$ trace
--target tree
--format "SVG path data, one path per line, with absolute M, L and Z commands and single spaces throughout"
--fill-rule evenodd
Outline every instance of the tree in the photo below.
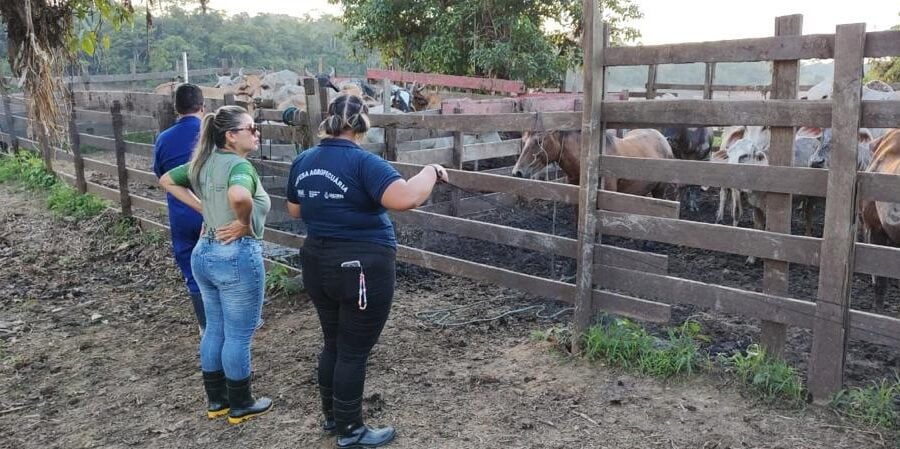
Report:
M 328 0 L 342 6 L 345 35 L 357 44 L 355 54 L 376 50 L 386 64 L 406 70 L 462 75 L 477 75 L 522 80 L 531 86 L 557 84 L 567 67 L 577 66 L 581 61 L 580 39 L 582 28 L 582 2 L 578 0 Z M 632 0 L 600 0 L 604 18 L 610 25 L 612 42 L 621 43 L 637 39 L 640 35 L 636 29 L 626 25 L 628 21 L 640 18 L 642 14 Z
M 900 82 L 900 57 L 895 56 L 893 57 L 883 58 L 872 61 L 870 71 L 866 74 L 865 81 L 876 80 L 880 80 L 889 83 L 895 83 Z M 896 31 L 900 31 L 900 25 L 896 25 L 890 29 Z
M 72 63 L 76 55 L 81 51 L 91 55 L 99 45 L 110 46 L 110 41 L 97 31 L 103 22 L 118 27 L 131 21 L 134 13 L 130 0 L 25 0 L 25 1 L 0 1 L 0 17 L 6 25 L 7 43 L 7 58 L 14 76 L 23 80 L 28 99 L 29 113 L 41 136 L 61 138 L 64 121 L 56 98 L 63 98 L 64 87 L 60 78 L 64 68 Z M 78 24 L 89 24 L 79 29 Z

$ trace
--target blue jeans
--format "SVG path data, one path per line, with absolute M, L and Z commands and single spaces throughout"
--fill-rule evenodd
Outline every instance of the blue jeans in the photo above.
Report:
M 229 380 L 242 380 L 251 375 L 251 343 L 260 315 L 264 295 L 265 271 L 263 263 L 261 243 L 256 239 L 245 237 L 227 245 L 207 237 L 201 237 L 192 254 L 191 261 L 192 270 L 202 295 L 206 317 L 206 328 L 201 340 L 200 349 L 201 369 L 208 372 L 223 370 Z

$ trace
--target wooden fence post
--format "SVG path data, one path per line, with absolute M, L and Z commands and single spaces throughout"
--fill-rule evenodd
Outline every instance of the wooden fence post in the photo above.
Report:
M 33 128 L 37 132 L 41 149 L 41 153 L 45 169 L 51 173 L 55 173 L 53 165 L 54 157 L 53 150 L 46 127 L 33 121 L 32 124 Z
M 791 234 L 792 198 L 790 194 L 767 193 L 765 199 L 766 231 Z M 773 66 L 772 84 L 773 88 L 772 99 L 797 99 L 799 60 L 792 61 L 774 61 Z M 769 164 L 775 166 L 793 166 L 793 127 L 771 127 L 771 142 L 769 154 Z M 763 293 L 781 296 L 788 296 L 789 282 L 789 263 L 771 260 L 764 260 Z M 778 357 L 783 355 L 786 338 L 786 325 L 762 319 L 761 324 L 761 345 L 767 349 L 768 353 Z M 802 34 L 802 15 L 776 17 L 775 28 L 775 36 L 798 35 Z
M 835 36 L 834 79 L 832 101 L 832 162 L 828 175 L 825 227 L 822 242 L 813 341 L 810 357 L 809 388 L 816 402 L 825 402 L 842 387 L 849 327 L 850 292 L 854 263 L 855 240 L 857 235 L 857 169 L 858 135 L 861 107 L 861 81 L 863 70 L 865 35 L 865 23 L 837 25 Z
M 12 153 L 18 152 L 19 148 L 19 142 L 15 130 L 15 122 L 11 110 L 11 106 L 6 80 L 0 79 L 0 93 L 2 93 L 2 98 L 4 110 L 9 137 L 9 148 Z
M 323 86 L 318 86 L 318 101 L 319 109 L 320 113 L 318 118 L 319 122 L 323 121 L 327 115 L 328 107 L 329 103 L 328 96 L 328 91 L 329 87 Z
M 318 81 L 313 78 L 307 78 L 303 80 L 306 97 L 307 109 L 307 121 L 310 134 L 310 146 L 317 145 L 320 141 L 318 130 L 319 126 L 323 119 L 322 118 L 319 100 L 319 88 Z
M 390 113 L 391 111 L 392 98 L 391 97 L 391 81 L 387 79 L 382 79 L 382 95 L 383 109 L 383 113 Z
M 394 126 L 389 126 L 384 129 L 384 134 L 385 148 L 384 159 L 391 161 L 397 161 L 398 155 L 397 145 L 398 143 L 398 129 Z
M 461 170 L 464 150 L 464 134 L 460 131 L 453 131 L 453 146 L 451 162 L 451 168 Z M 454 216 L 459 216 L 459 212 L 460 201 L 462 197 L 460 189 L 452 189 L 450 196 L 450 202 L 449 215 Z
M 123 120 L 121 112 L 121 102 L 116 99 L 110 109 L 112 117 L 112 123 L 115 142 L 115 146 L 116 160 L 118 172 L 118 182 L 119 186 L 121 207 L 123 216 L 128 217 L 132 217 L 131 200 L 128 185 L 128 176 L 125 157 L 125 143 L 123 135 Z
M 136 89 L 136 74 L 137 76 L 136 68 L 136 64 L 133 58 L 130 62 L 130 70 L 131 74 L 130 89 L 133 91 L 137 90 Z
M 69 121 L 69 134 L 76 180 L 75 184 L 77 191 L 81 194 L 85 194 L 87 190 L 84 168 L 84 163 L 80 147 L 80 138 L 77 126 L 75 106 L 76 108 L 74 93 L 74 83 L 70 84 L 68 93 L 70 110 Z
M 656 98 L 656 90 L 658 65 L 654 64 L 650 64 L 648 68 L 648 74 L 647 83 L 645 89 L 645 98 L 651 100 Z M 584 82 L 587 84 L 587 81 Z
M 159 103 L 158 107 L 157 116 L 159 132 L 161 132 L 167 129 L 173 125 L 175 121 L 175 116 L 174 105 L 171 99 L 168 98 Z
M 703 94 L 703 98 L 709 100 L 713 99 L 713 91 L 712 86 L 714 82 L 716 66 L 716 62 L 705 63 L 705 72 Z
M 584 54 L 588 56 L 584 65 L 584 99 L 582 115 L 582 137 L 578 216 L 578 248 L 577 257 L 573 352 L 581 352 L 583 348 L 582 339 L 593 318 L 593 271 L 594 251 L 600 248 L 594 243 L 601 238 L 597 233 L 597 202 L 599 183 L 601 146 L 603 141 L 604 126 L 601 121 L 602 99 L 605 93 L 604 80 L 604 48 L 608 40 L 608 32 L 597 8 L 595 0 L 583 0 L 584 22 Z

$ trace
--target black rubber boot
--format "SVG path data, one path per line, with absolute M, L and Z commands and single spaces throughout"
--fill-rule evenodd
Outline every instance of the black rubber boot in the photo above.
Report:
M 343 449 L 353 449 L 376 448 L 387 444 L 393 440 L 396 433 L 394 428 L 390 426 L 378 429 L 369 427 L 364 424 L 362 418 L 362 398 L 351 401 L 342 401 L 334 398 L 334 410 L 338 434 L 336 439 L 337 447 Z
M 228 422 L 231 424 L 239 424 L 269 411 L 272 406 L 272 399 L 265 397 L 257 399 L 252 398 L 250 376 L 245 379 L 234 381 L 226 379 L 230 409 L 228 416 Z
M 336 426 L 333 407 L 333 390 L 332 388 L 319 385 L 320 397 L 321 398 L 322 410 L 324 416 L 324 420 L 322 426 L 323 431 L 329 434 L 335 434 Z
M 203 303 L 201 294 L 199 293 L 190 293 L 190 297 L 197 320 L 199 325 L 201 337 L 205 330 L 206 322 L 205 311 Z
M 208 398 L 208 405 L 207 414 L 208 418 L 213 419 L 227 415 L 230 409 L 228 400 L 228 396 L 224 371 L 223 370 L 211 372 L 202 372 L 205 390 Z

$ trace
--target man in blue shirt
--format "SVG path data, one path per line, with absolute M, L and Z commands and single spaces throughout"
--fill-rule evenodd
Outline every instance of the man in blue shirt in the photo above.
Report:
M 175 108 L 179 117 L 174 125 L 159 134 L 155 142 L 153 169 L 157 177 L 180 165 L 187 163 L 198 140 L 202 118 L 204 114 L 204 97 L 200 88 L 192 84 L 182 84 L 175 90 Z M 201 335 L 205 327 L 205 312 L 199 288 L 193 277 L 191 269 L 191 254 L 199 239 L 202 223 L 202 215 L 198 213 L 168 193 L 167 199 L 172 246 L 175 259 L 183 274 L 200 328 Z

